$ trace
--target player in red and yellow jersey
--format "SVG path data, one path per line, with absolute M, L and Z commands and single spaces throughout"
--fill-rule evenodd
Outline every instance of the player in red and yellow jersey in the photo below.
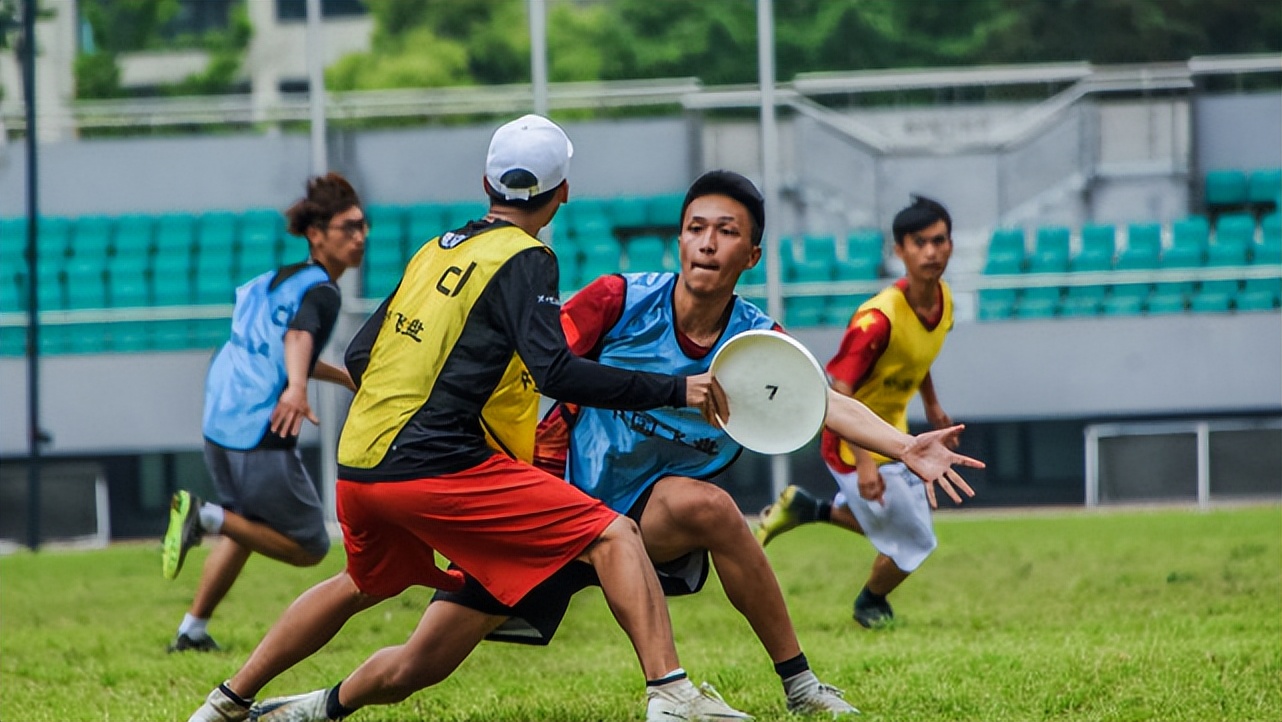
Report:
M 907 432 L 907 405 L 919 391 L 928 420 L 937 429 L 953 423 L 938 401 L 929 371 L 953 325 L 953 300 L 948 284 L 941 279 L 952 253 L 951 218 L 941 203 L 917 196 L 911 205 L 895 216 L 893 227 L 896 255 L 903 261 L 907 275 L 860 306 L 851 320 L 835 357 L 826 365 L 833 389 L 855 398 L 891 424 Z M 831 501 L 814 498 L 798 486 L 789 486 L 763 513 L 757 536 L 763 545 L 781 533 L 807 522 L 825 521 L 866 535 L 879 552 L 867 582 L 854 603 L 854 618 L 865 627 L 877 627 L 893 619 L 893 610 L 886 599 L 937 547 L 930 513 L 936 502 L 931 488 L 901 463 L 854 446 L 825 429 L 820 451 L 840 490 Z

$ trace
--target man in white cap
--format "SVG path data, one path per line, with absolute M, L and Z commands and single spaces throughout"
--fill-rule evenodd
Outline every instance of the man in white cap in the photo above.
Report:
M 531 464 L 539 394 L 600 407 L 637 410 L 669 406 L 697 406 L 710 417 L 729 408 L 708 373 L 688 377 L 624 371 L 579 358 L 569 351 L 561 325 L 556 258 L 535 236 L 568 198 L 567 171 L 573 147 L 561 129 L 543 117 L 528 115 L 498 128 L 491 141 L 483 180 L 491 207 L 485 217 L 428 241 L 409 262 L 401 282 L 357 334 L 346 353 L 348 369 L 359 388 L 339 440 L 337 502 L 347 555 L 347 570 L 304 593 L 290 606 L 237 674 L 212 691 L 192 719 L 228 722 L 248 717 L 253 696 L 274 677 L 319 649 L 355 614 L 416 584 L 443 589 L 460 589 L 463 574 L 435 566 L 436 550 L 502 602 L 511 606 L 576 559 L 593 565 L 610 608 L 634 645 L 646 680 L 648 720 L 752 719 L 725 704 L 711 687 L 695 688 L 679 665 L 663 593 L 634 521 Z M 298 722 L 342 719 L 364 705 L 395 703 L 446 678 L 484 637 L 507 619 L 446 601 L 431 604 L 407 643 L 379 651 L 336 686 L 296 696 L 266 700 L 253 707 L 253 719 Z

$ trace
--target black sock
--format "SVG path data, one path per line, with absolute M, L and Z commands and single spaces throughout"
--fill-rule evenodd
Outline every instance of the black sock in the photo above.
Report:
M 679 668 L 671 673 L 661 678 L 653 680 L 646 680 L 646 687 L 655 687 L 686 679 L 687 675 L 683 668 Z
M 224 682 L 219 685 L 218 689 L 226 696 L 239 706 L 246 708 L 252 707 L 253 699 L 244 699 L 236 693 Z
M 857 600 L 879 606 L 886 604 L 886 597 L 882 595 L 873 594 L 865 585 L 861 591 Z
M 326 707 L 326 715 L 331 720 L 339 720 L 343 719 L 357 711 L 357 708 L 349 708 L 342 705 L 339 701 L 339 692 L 341 682 L 333 687 L 327 696 Z
M 775 672 L 779 675 L 781 679 L 786 680 L 810 669 L 804 653 L 800 653 L 793 658 L 780 662 L 774 664 Z
M 833 506 L 832 501 L 824 499 L 817 502 L 816 512 L 816 517 L 815 521 L 827 523 L 831 521 L 831 517 Z
M 818 499 L 798 486 L 791 503 L 792 509 L 796 511 L 801 523 L 826 522 L 830 520 L 832 507 L 831 501 Z

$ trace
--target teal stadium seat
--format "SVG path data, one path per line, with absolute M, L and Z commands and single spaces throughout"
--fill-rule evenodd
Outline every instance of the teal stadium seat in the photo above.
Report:
M 25 354 L 26 331 L 26 327 L 0 327 L 0 356 L 20 356 Z
M 1065 295 L 1059 304 L 1057 312 L 1058 316 L 1067 317 L 1094 316 L 1099 314 L 1102 307 L 1105 296 L 1093 297 L 1077 295 Z
M 826 311 L 826 323 L 831 326 L 846 328 L 860 305 L 873 297 L 869 294 L 847 294 L 849 295 L 829 296 Z
M 1108 295 L 1101 304 L 1100 312 L 1107 316 L 1122 316 L 1137 315 L 1143 312 L 1144 308 L 1145 297 L 1137 295 Z
M 1219 169 L 1206 172 L 1205 176 L 1204 199 L 1209 212 L 1216 213 L 1240 209 L 1245 206 L 1248 196 L 1248 180 L 1245 172 L 1235 169 Z
M 1259 242 L 1252 247 L 1250 255 L 1251 263 L 1258 265 L 1272 265 L 1276 266 L 1282 264 L 1282 213 L 1276 211 L 1265 216 L 1261 221 L 1261 236 Z
M 445 230 L 442 218 L 442 210 L 440 206 L 432 204 L 419 204 L 408 207 L 405 216 L 406 232 L 406 250 L 411 256 L 424 243 L 433 238 L 438 236 Z
M 834 236 L 823 234 L 805 234 L 800 238 L 802 257 L 807 264 L 825 264 L 831 267 L 836 263 L 837 257 L 836 240 Z
M 1282 168 L 1266 168 L 1252 171 L 1248 179 L 1247 202 L 1256 214 L 1262 214 L 1277 210 L 1282 199 Z
M 146 278 L 142 271 L 126 273 L 108 270 L 108 302 L 111 307 L 120 308 L 138 308 L 148 306 L 152 303 Z
M 1111 270 L 1116 252 L 1116 234 L 1114 226 L 1110 224 L 1087 224 L 1081 228 L 1081 246 L 1079 251 L 1070 262 L 1070 270 L 1076 271 L 1085 270 Z
M 231 272 L 230 262 L 221 265 L 215 264 L 199 266 L 195 269 L 193 289 L 194 293 L 194 302 L 198 304 L 233 304 L 235 299 L 235 285 Z
M 385 269 L 397 268 L 403 270 L 407 257 L 404 241 L 406 233 L 400 213 L 393 214 L 385 208 L 374 207 L 369 209 L 369 217 L 371 221 L 371 229 L 366 240 L 365 263 Z
M 406 232 L 405 214 L 397 207 L 382 205 L 366 207 L 365 212 L 370 225 L 370 231 L 366 241 L 365 257 L 363 263 L 363 295 L 368 298 L 382 299 L 394 290 L 403 275 L 405 263 L 404 237 Z
M 253 275 L 252 270 L 264 271 L 279 264 L 281 258 L 282 240 L 285 235 L 285 221 L 278 212 L 266 209 L 252 209 L 241 214 L 240 221 L 239 249 L 241 254 L 240 273 L 243 276 Z M 264 258 L 271 258 L 268 263 L 260 263 Z M 246 270 L 251 270 L 247 275 Z
M 156 222 L 154 242 L 154 259 L 158 263 L 163 260 L 167 268 L 182 263 L 190 263 L 196 241 L 196 230 L 195 217 L 188 214 L 175 214 L 161 216 Z M 150 235 L 142 233 L 140 229 L 135 228 L 124 233 L 130 236 L 129 247 L 134 248 L 150 243 Z
M 609 203 L 609 216 L 612 220 L 615 227 L 630 228 L 644 227 L 649 225 L 648 199 L 641 197 L 625 196 L 612 199 Z
M 147 322 L 129 321 L 118 321 L 109 324 L 106 330 L 107 335 L 106 348 L 111 351 L 121 353 L 142 352 L 150 349 L 148 326 Z
M 1069 270 L 1076 273 L 1098 273 L 1112 270 L 1115 251 L 1115 230 L 1112 225 L 1102 224 L 1088 224 L 1081 229 L 1081 247 L 1078 253 L 1070 259 Z M 1107 284 L 1068 285 L 1060 307 L 1060 314 L 1067 316 L 1093 315 L 1099 312 L 1109 290 Z
M 1028 269 L 1030 273 L 1062 273 L 1067 271 L 1069 266 L 1070 236 L 1070 231 L 1067 227 L 1054 226 L 1039 228 L 1036 234 L 1034 252 L 1029 260 Z
M 1193 253 L 1197 254 L 1194 262 L 1200 265 L 1209 241 L 1210 226 L 1206 217 L 1194 215 L 1175 221 L 1172 227 L 1172 245 L 1170 250 L 1179 249 L 1190 249 Z
M 739 285 L 758 285 L 763 286 L 766 282 L 766 273 L 765 269 L 766 265 L 764 257 L 753 267 L 748 269 L 740 276 Z
M 113 230 L 112 219 L 99 215 L 85 215 L 85 217 L 77 218 L 72 227 L 72 235 L 67 254 L 79 259 L 104 259 L 112 252 Z M 130 217 L 133 223 L 142 224 L 141 218 Z
M 362 295 L 366 298 L 382 299 L 388 296 L 396 287 L 400 281 L 403 271 L 402 267 L 377 267 L 366 264 L 364 271 Z
M 113 238 L 122 235 L 129 235 L 140 236 L 146 239 L 149 245 L 151 243 L 156 230 L 156 225 L 159 219 L 155 216 L 140 214 L 127 214 L 116 217 L 112 226 L 112 232 Z M 188 218 L 194 221 L 193 217 L 183 214 Z
M 25 218 L 2 218 L 0 222 L 0 257 L 8 257 L 22 253 L 26 247 L 27 241 L 26 235 L 27 225 Z
M 230 333 L 230 319 L 213 318 L 211 319 L 199 319 L 192 322 L 189 330 L 191 347 L 202 348 L 212 349 L 217 348 L 228 340 Z
M 1014 316 L 1021 319 L 1030 319 L 1049 318 L 1055 316 L 1059 306 L 1058 289 L 1050 288 L 1036 288 L 1032 289 L 1026 289 L 1020 294 L 1015 307 Z
M 156 257 L 150 273 L 151 289 L 150 294 L 153 302 L 157 305 L 185 305 L 193 303 L 191 271 L 190 259 L 176 256 Z
M 20 297 L 20 289 L 17 279 L 19 275 L 15 272 L 0 274 L 0 313 L 15 313 L 25 309 L 25 300 Z
M 215 263 L 224 263 L 234 275 L 237 256 L 238 229 L 236 214 L 223 211 L 213 211 L 201 215 L 198 220 L 195 248 L 198 268 Z
M 59 217 L 41 217 L 37 225 L 38 233 L 37 243 L 40 250 L 39 256 L 42 262 L 46 260 L 55 260 L 59 262 L 75 253 L 75 228 L 70 219 Z M 106 255 L 110 241 L 110 227 L 108 226 L 98 249 L 96 239 L 85 239 L 93 245 L 86 250 L 85 257 L 98 257 Z M 25 250 L 25 239 L 22 248 Z
M 785 320 L 785 325 L 792 328 L 809 327 L 823 324 L 826 319 L 826 298 L 822 296 L 798 296 L 784 298 Z
M 585 286 L 600 276 L 620 272 L 622 268 L 622 249 L 610 231 L 604 228 L 597 232 L 591 233 L 578 237 L 576 241 L 580 254 L 579 282 Z
M 1013 289 L 988 289 L 979 291 L 979 299 L 978 318 L 983 321 L 1008 319 L 1014 316 L 1014 310 L 1017 300 L 1017 291 Z
M 662 238 L 656 235 L 642 235 L 633 237 L 627 244 L 626 268 L 628 272 L 663 271 L 665 263 L 666 247 Z
M 846 254 L 848 259 L 859 258 L 868 258 L 875 259 L 880 266 L 884 250 L 884 239 L 882 233 L 876 229 L 857 229 L 848 234 L 846 241 Z M 1022 236 L 1020 254 L 1022 258 Z
M 154 350 L 161 351 L 182 350 L 192 347 L 191 330 L 193 322 L 185 320 L 151 321 L 150 336 L 150 347 Z
M 1279 306 L 1279 300 L 1282 295 L 1282 279 L 1248 279 L 1243 282 L 1243 287 L 1236 300 L 1237 310 L 1250 311 L 1271 310 Z
M 41 263 L 38 269 L 37 301 L 40 306 L 41 310 L 66 310 L 66 298 L 64 290 L 64 268 L 63 264 Z M 27 283 L 27 276 L 25 272 L 17 274 L 20 301 L 23 310 L 27 310 L 27 301 L 29 294 Z
M 1192 311 L 1202 313 L 1223 313 L 1231 310 L 1234 296 L 1228 293 L 1210 291 L 1203 289 L 1194 294 L 1190 300 L 1188 308 Z
M 446 205 L 443 209 L 442 218 L 445 227 L 439 232 L 460 228 L 469 222 L 483 218 L 488 211 L 488 205 L 483 202 L 461 202 Z
M 675 236 L 664 239 L 664 244 L 667 249 L 663 263 L 663 270 L 671 272 L 680 272 L 680 238 Z
M 684 194 L 663 194 L 650 197 L 647 203 L 647 214 L 650 225 L 680 227 L 681 223 L 681 209 L 684 198 Z
M 1209 243 L 1209 224 L 1204 216 L 1191 216 L 1175 222 L 1172 227 L 1172 245 L 1163 251 L 1159 264 L 1162 269 L 1181 269 L 1198 268 L 1205 265 L 1207 250 Z M 1194 281 L 1160 282 L 1155 290 L 1162 292 L 1178 293 L 1187 298 L 1194 290 Z
M 1025 260 L 1025 243 L 1023 229 L 998 229 L 993 232 L 990 240 L 984 274 L 991 275 L 1016 274 L 1023 271 Z
M 833 277 L 839 281 L 866 281 L 878 279 L 880 273 L 880 259 L 867 256 L 859 256 L 836 261 L 833 270 Z
M 78 258 L 71 261 L 66 268 L 66 280 L 67 308 L 72 309 L 100 309 L 108 306 L 104 263 L 106 259 L 84 259 Z
M 1176 288 L 1159 286 L 1150 296 L 1146 303 L 1147 312 L 1152 315 L 1183 313 L 1187 308 L 1187 295 Z
M 1028 274 L 1048 273 L 1063 273 L 1068 271 L 1070 231 L 1067 227 L 1039 227 L 1036 236 L 1034 252 L 1028 262 Z M 1042 318 L 1054 315 L 1064 293 L 1059 286 L 1025 288 L 1020 295 L 1016 308 L 1016 316 L 1022 318 Z
M 1247 264 L 1250 248 L 1254 245 L 1255 227 L 1255 218 L 1249 214 L 1241 213 L 1220 215 L 1215 224 L 1216 231 L 1214 239 L 1207 247 L 1207 266 L 1240 266 Z

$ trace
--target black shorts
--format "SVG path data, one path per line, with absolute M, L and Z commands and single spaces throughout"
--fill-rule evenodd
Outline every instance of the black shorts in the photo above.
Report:
M 564 616 L 573 595 L 590 586 L 600 586 L 594 567 L 584 562 L 572 561 L 535 588 L 513 606 L 505 606 L 487 592 L 479 582 L 467 575 L 463 589 L 453 592 L 437 590 L 431 601 L 448 601 L 487 614 L 508 616 L 507 620 L 487 636 L 487 640 L 544 646 L 550 643 Z M 707 550 L 697 550 L 676 559 L 654 566 L 665 596 L 683 596 L 699 592 L 706 582 L 710 566 Z M 638 522 L 651 494 L 652 486 L 646 490 L 626 515 Z

